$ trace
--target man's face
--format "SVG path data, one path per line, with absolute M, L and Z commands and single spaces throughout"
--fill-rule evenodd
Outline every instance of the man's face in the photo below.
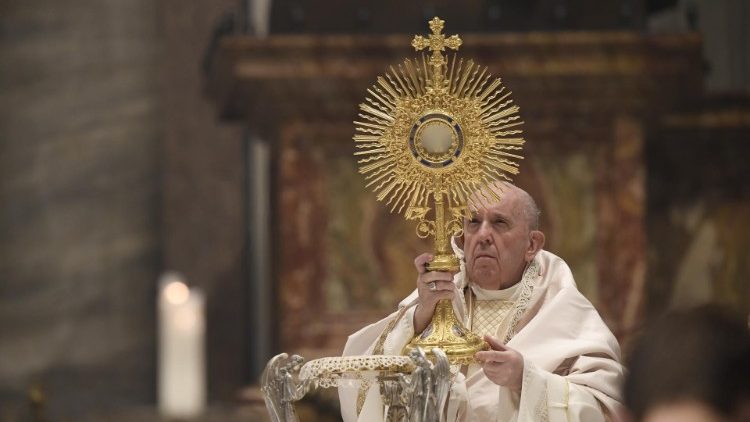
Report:
M 527 218 L 524 214 L 523 200 L 515 187 L 504 188 L 504 193 L 497 192 L 503 199 L 472 211 L 472 218 L 464 220 L 464 250 L 467 272 L 470 280 L 482 288 L 494 290 L 510 287 L 519 281 L 527 262 L 527 253 L 531 245 L 531 237 Z

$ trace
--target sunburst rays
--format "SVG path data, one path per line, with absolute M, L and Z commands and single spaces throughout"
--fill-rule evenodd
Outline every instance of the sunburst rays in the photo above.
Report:
M 360 112 L 356 121 L 354 138 L 360 173 L 365 176 L 366 186 L 375 191 L 378 201 L 384 201 L 392 212 L 402 213 L 407 210 L 406 216 L 421 215 L 436 193 L 445 195 L 448 207 L 457 209 L 474 204 L 477 200 L 490 201 L 499 199 L 493 191 L 481 188 L 495 181 L 509 181 L 519 170 L 520 152 L 524 143 L 518 106 L 514 104 L 509 90 L 485 68 L 471 60 L 465 61 L 454 55 L 440 68 L 432 68 L 423 54 L 421 59 L 406 59 L 403 63 L 389 69 L 367 92 L 366 101 L 359 106 Z M 434 111 L 454 118 L 465 136 L 465 145 L 456 160 L 443 168 L 433 168 L 422 165 L 411 154 L 408 143 L 409 129 L 423 116 Z M 437 69 L 445 76 L 443 86 L 436 89 L 431 84 Z

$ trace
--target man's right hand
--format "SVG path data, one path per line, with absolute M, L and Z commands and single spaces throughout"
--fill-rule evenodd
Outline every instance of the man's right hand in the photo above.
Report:
M 455 273 L 442 271 L 427 271 L 426 266 L 433 258 L 432 254 L 424 253 L 416 258 L 414 263 L 418 273 L 417 283 L 418 296 L 417 307 L 414 316 L 414 326 L 415 334 L 420 333 L 427 327 L 432 319 L 437 302 L 442 299 L 447 299 L 451 300 L 454 296 L 456 287 L 452 280 Z M 434 285 L 434 289 L 430 287 Z

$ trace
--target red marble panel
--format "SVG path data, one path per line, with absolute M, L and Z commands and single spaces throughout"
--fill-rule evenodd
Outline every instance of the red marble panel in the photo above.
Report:
M 278 245 L 279 264 L 278 273 L 280 301 L 283 317 L 280 329 L 281 349 L 290 351 L 305 350 L 314 355 L 329 351 L 339 353 L 348 334 L 388 313 L 413 289 L 415 276 L 412 259 L 420 253 L 429 250 L 429 245 L 416 237 L 413 224 L 405 221 L 401 215 L 391 214 L 384 205 L 376 201 L 375 195 L 365 189 L 363 177 L 357 173 L 356 160 L 353 154 L 352 123 L 297 123 L 287 125 L 281 134 L 280 162 L 277 183 L 279 205 L 276 214 L 280 233 Z
M 597 169 L 597 176 L 598 267 L 600 290 L 599 301 L 601 314 L 615 334 L 621 339 L 631 331 L 639 318 L 642 302 L 646 268 L 645 195 L 645 164 L 643 152 L 644 136 L 640 121 L 628 116 L 618 116 L 613 120 L 612 146 L 604 149 Z

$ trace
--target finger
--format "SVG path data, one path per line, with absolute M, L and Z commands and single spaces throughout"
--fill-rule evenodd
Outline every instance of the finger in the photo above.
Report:
M 457 288 L 453 282 L 436 282 L 436 289 L 433 291 L 440 292 L 447 292 L 451 294 L 453 294 L 457 289 Z
M 426 264 L 433 259 L 433 255 L 428 253 L 423 253 L 417 257 L 414 261 L 415 268 L 416 268 L 418 273 L 421 274 L 427 272 L 426 268 Z
M 456 289 L 455 285 L 451 282 L 445 281 L 429 281 L 424 283 L 424 288 L 431 292 L 452 292 Z M 434 282 L 434 287 L 432 286 Z
M 435 281 L 439 281 L 452 282 L 453 278 L 452 274 L 445 272 L 428 272 L 420 275 L 419 278 L 420 280 L 426 282 Z
M 437 291 L 433 292 L 432 291 L 433 295 L 430 300 L 432 301 L 433 300 L 438 301 L 444 299 L 452 300 L 454 297 L 454 292 L 450 291 L 443 290 L 441 291 Z
M 514 352 L 509 350 L 501 351 L 490 350 L 488 351 L 480 351 L 476 353 L 478 355 L 487 359 L 497 362 L 506 362 L 513 359 Z
M 426 290 L 431 292 L 444 291 L 454 291 L 456 288 L 452 280 L 453 280 L 451 275 L 447 273 L 435 272 L 428 272 L 420 275 L 417 280 L 417 286 L 419 290 L 423 292 Z
M 490 378 L 494 378 L 496 379 L 503 376 L 506 371 L 502 370 L 499 366 L 491 365 L 486 365 L 488 366 L 483 366 L 482 369 L 486 375 Z M 497 379 L 495 382 L 497 383 Z
M 497 363 L 502 363 L 507 361 L 507 357 L 502 352 L 494 351 L 480 351 L 475 354 L 475 359 L 480 362 L 484 363 L 488 363 L 492 362 Z
M 484 335 L 484 339 L 490 346 L 493 350 L 502 351 L 507 351 L 508 349 L 506 346 L 495 337 L 488 335 Z

